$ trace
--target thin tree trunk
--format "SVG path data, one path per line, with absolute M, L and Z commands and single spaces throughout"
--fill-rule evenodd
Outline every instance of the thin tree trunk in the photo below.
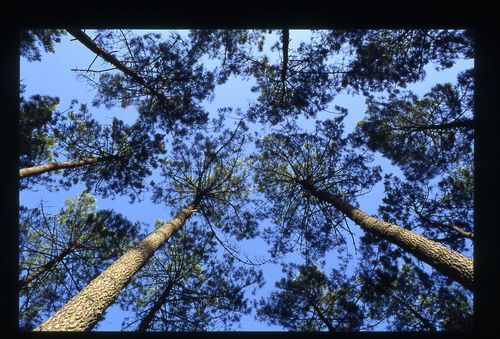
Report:
M 410 305 L 403 300 L 398 297 L 394 295 L 391 297 L 401 304 L 411 312 L 419 321 L 431 331 L 437 331 L 435 326 L 428 320 L 425 318 Z
M 159 247 L 163 245 L 176 231 L 180 229 L 188 218 L 196 211 L 199 200 L 195 198 L 195 201 L 184 208 L 170 221 L 164 224 L 153 232 L 113 263 L 101 274 L 90 282 L 87 286 L 60 309 L 51 317 L 33 331 L 90 331 L 100 319 L 108 306 L 112 304 L 131 279 L 148 261 Z
M 283 59 L 281 73 L 281 101 L 283 104 L 285 100 L 286 82 L 287 78 L 288 64 L 289 34 L 289 30 L 287 29 L 283 29 L 282 32 L 282 49 Z
M 145 82 L 145 80 L 136 73 L 126 66 L 121 62 L 113 55 L 100 46 L 96 43 L 87 35 L 81 30 L 75 29 L 67 29 L 67 31 L 84 45 L 88 48 L 106 61 L 113 65 L 136 82 L 146 89 L 153 95 L 162 103 L 166 102 L 165 101 L 165 97 L 161 94 L 155 89 Z
M 160 297 L 156 300 L 154 304 L 149 310 L 146 315 L 141 321 L 137 329 L 137 331 L 141 332 L 145 332 L 149 327 L 155 315 L 160 309 L 165 302 L 169 295 L 174 285 L 175 277 L 174 277 L 168 283 Z
M 289 36 L 289 30 L 287 29 L 283 29 L 282 32 L 282 46 L 283 60 L 281 74 L 281 80 L 284 84 L 286 82 L 286 78 L 288 69 L 288 62 Z
M 50 163 L 42 165 L 30 167 L 20 169 L 19 174 L 21 179 L 22 178 L 43 174 L 44 173 L 61 169 L 65 169 L 86 166 L 102 162 L 108 161 L 119 158 L 115 156 L 104 156 L 106 157 L 93 158 L 82 160 L 71 161 L 63 162 L 58 162 Z
M 74 241 L 70 246 L 63 250 L 60 254 L 49 261 L 30 274 L 19 280 L 18 285 L 18 289 L 19 291 L 26 287 L 29 283 L 42 274 L 50 270 L 65 258 L 69 254 L 73 252 L 81 245 L 79 241 Z
M 319 199 L 330 204 L 340 211 L 364 230 L 396 245 L 428 264 L 444 275 L 459 283 L 473 292 L 473 261 L 467 257 L 427 238 L 402 227 L 377 219 L 354 207 L 344 200 L 325 191 L 316 189 L 311 185 L 305 182 L 299 183 L 312 194 Z
M 426 222 L 427 222 L 434 226 L 444 228 L 452 229 L 457 232 L 459 237 L 464 237 L 468 238 L 472 240 L 474 239 L 474 233 L 472 232 L 468 232 L 463 230 L 457 226 L 438 222 L 431 219 L 418 212 L 417 211 L 418 216 Z
M 324 315 L 323 313 L 315 303 L 312 303 L 313 308 L 318 315 L 321 321 L 323 322 L 330 332 L 334 332 L 335 330 L 335 328 L 333 326 Z

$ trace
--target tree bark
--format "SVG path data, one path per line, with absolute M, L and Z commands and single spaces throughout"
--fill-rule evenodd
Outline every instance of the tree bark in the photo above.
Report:
M 136 73 L 126 66 L 121 62 L 113 55 L 100 46 L 96 43 L 87 35 L 81 30 L 73 29 L 67 29 L 67 32 L 73 36 L 93 52 L 102 58 L 106 61 L 113 65 L 136 82 L 146 89 L 153 95 L 162 103 L 166 102 L 165 101 L 165 97 L 161 94 L 155 89 L 145 82 L 145 80 Z
M 32 281 L 39 276 L 44 273 L 50 270 L 65 258 L 69 254 L 78 248 L 81 244 L 77 241 L 75 241 L 67 248 L 63 250 L 60 254 L 49 261 L 30 274 L 21 279 L 18 283 L 18 291 L 22 290 L 25 287 Z
M 82 160 L 71 161 L 63 162 L 57 162 L 36 166 L 25 168 L 20 169 L 19 174 L 21 179 L 22 178 L 38 175 L 55 170 L 72 168 L 86 166 L 101 162 L 109 161 L 113 159 L 119 158 L 115 156 L 104 156 L 106 157 L 93 158 Z
M 145 265 L 159 247 L 163 245 L 176 231 L 180 229 L 188 218 L 196 211 L 199 200 L 195 198 L 195 201 L 184 208 L 170 221 L 164 224 L 123 255 L 92 281 L 78 294 L 52 316 L 33 331 L 90 331 L 100 319 L 106 309 L 117 297 L 130 281 L 133 276 Z
M 321 200 L 330 204 L 340 211 L 364 230 L 396 245 L 428 264 L 442 274 L 459 283 L 471 291 L 473 291 L 473 261 L 467 257 L 427 238 L 402 227 L 377 219 L 354 207 L 341 198 L 322 190 L 318 190 L 307 182 L 300 182 L 300 184 L 314 196 Z
M 175 277 L 174 277 L 168 283 L 160 297 L 156 300 L 154 304 L 149 310 L 146 315 L 141 321 L 137 329 L 138 332 L 145 332 L 149 328 L 150 324 L 153 319 L 155 315 L 160 309 L 165 302 L 169 295 L 174 285 Z

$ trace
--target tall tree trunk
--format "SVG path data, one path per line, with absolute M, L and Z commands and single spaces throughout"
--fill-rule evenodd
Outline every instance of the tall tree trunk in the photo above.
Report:
M 283 59 L 281 73 L 281 80 L 284 84 L 286 81 L 286 79 L 288 68 L 289 39 L 289 30 L 287 29 L 283 29 L 282 32 L 282 49 Z
M 73 36 L 93 52 L 114 66 L 125 74 L 131 78 L 137 83 L 146 89 L 153 95 L 162 103 L 164 103 L 166 99 L 162 94 L 152 87 L 141 77 L 135 72 L 126 66 L 113 55 L 100 46 L 92 39 L 81 30 L 73 29 L 67 29 L 67 32 Z
M 30 274 L 21 279 L 18 283 L 18 290 L 21 290 L 37 277 L 46 272 L 49 271 L 60 262 L 69 254 L 73 252 L 81 245 L 79 241 L 74 241 L 70 246 L 63 250 L 60 254 L 49 261 Z
M 313 195 L 319 199 L 330 204 L 340 211 L 364 230 L 396 245 L 428 264 L 444 275 L 456 281 L 473 292 L 473 261 L 467 257 L 427 238 L 402 227 L 377 219 L 354 207 L 341 198 L 322 190 L 318 190 L 307 182 L 300 182 L 301 185 Z
M 289 56 L 288 58 L 289 40 L 289 30 L 287 29 L 282 29 L 282 49 L 283 59 L 281 73 L 280 82 L 281 80 L 281 102 L 284 103 L 285 101 L 285 96 L 288 67 L 288 62 Z
M 169 295 L 175 283 L 176 277 L 174 277 L 168 283 L 160 297 L 156 300 L 154 304 L 149 310 L 146 315 L 141 321 L 137 329 L 137 331 L 141 332 L 145 332 L 149 327 L 155 315 L 160 309 L 165 302 Z
M 184 208 L 170 221 L 164 224 L 149 235 L 117 260 L 102 273 L 94 279 L 79 293 L 69 301 L 51 317 L 33 331 L 90 331 L 100 319 L 106 309 L 117 297 L 130 281 L 133 276 L 145 265 L 159 247 L 163 245 L 176 231 L 180 229 L 188 218 L 196 211 L 199 200 L 195 198 L 195 201 Z
M 50 163 L 42 165 L 30 167 L 20 169 L 19 174 L 21 179 L 22 178 L 38 175 L 55 170 L 72 168 L 86 166 L 119 158 L 115 156 L 104 156 L 106 157 L 93 158 L 82 160 L 71 161 L 63 162 L 58 162 Z

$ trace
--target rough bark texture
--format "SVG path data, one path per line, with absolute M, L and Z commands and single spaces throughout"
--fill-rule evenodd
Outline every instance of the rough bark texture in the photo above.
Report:
M 154 252 L 172 236 L 196 210 L 196 203 L 192 203 L 183 209 L 170 221 L 164 224 L 127 252 L 87 285 L 79 294 L 74 297 L 51 317 L 33 331 L 90 331 L 100 319 L 107 307 L 113 302 L 135 274 L 153 256 Z
M 153 319 L 155 315 L 160 309 L 165 302 L 169 295 L 174 285 L 175 279 L 176 278 L 172 278 L 167 285 L 164 290 L 161 296 L 156 300 L 154 304 L 149 310 L 146 315 L 141 321 L 137 329 L 138 332 L 145 332 L 149 328 L 150 324 Z
M 312 186 L 306 183 L 302 183 L 303 187 L 319 199 L 329 203 L 339 210 L 358 225 L 365 231 L 376 235 L 383 239 L 396 245 L 428 264 L 444 275 L 456 281 L 473 292 L 473 261 L 467 257 L 427 238 L 397 225 L 382 221 L 367 214 L 351 205 L 339 197 L 322 190 L 317 190 Z
M 42 174 L 48 172 L 61 169 L 65 169 L 79 167 L 90 165 L 101 162 L 108 161 L 117 157 L 107 156 L 105 157 L 93 158 L 82 160 L 63 162 L 56 162 L 43 165 L 36 166 L 25 168 L 20 169 L 19 173 L 21 178 L 23 178 Z
M 18 291 L 22 290 L 26 286 L 33 280 L 45 272 L 49 271 L 56 265 L 64 259 L 67 255 L 71 253 L 81 245 L 78 241 L 75 241 L 67 248 L 63 250 L 60 254 L 49 261 L 30 274 L 20 280 L 18 284 Z

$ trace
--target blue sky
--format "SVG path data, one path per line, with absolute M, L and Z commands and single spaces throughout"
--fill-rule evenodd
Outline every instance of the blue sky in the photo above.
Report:
M 63 36 L 61 43 L 56 45 L 56 53 L 43 54 L 41 62 L 27 62 L 21 58 L 20 67 L 20 76 L 22 83 L 26 85 L 25 97 L 36 94 L 57 96 L 61 99 L 58 110 L 63 111 L 68 108 L 71 99 L 78 99 L 80 103 L 88 103 L 90 112 L 102 123 L 109 123 L 114 115 L 128 123 L 132 123 L 137 115 L 133 107 L 125 108 L 115 107 L 109 110 L 103 107 L 98 108 L 90 106 L 95 93 L 85 80 L 78 77 L 71 69 L 87 67 L 96 56 L 78 41 L 70 41 L 71 36 Z M 130 205 L 128 197 L 117 197 L 113 200 L 97 197 L 97 206 L 101 209 L 113 209 L 125 215 L 132 221 L 139 221 L 151 226 L 159 219 L 164 220 L 169 218 L 171 212 L 163 206 L 152 204 L 148 196 L 141 202 Z M 215 101 L 206 105 L 215 113 L 217 107 L 229 106 L 245 109 L 253 95 L 249 90 L 253 83 L 232 79 L 225 84 L 216 88 Z M 20 204 L 34 208 L 42 198 L 48 208 L 52 207 L 52 214 L 64 206 L 64 200 L 81 193 L 84 185 L 75 185 L 69 191 L 49 192 L 40 186 L 20 192 Z M 423 94 L 435 84 L 445 82 L 454 82 L 458 71 L 472 67 L 473 62 L 470 60 L 459 63 L 451 69 L 439 72 L 434 71 L 433 66 L 427 66 L 427 79 L 423 82 L 408 87 L 418 94 Z M 345 120 L 346 133 L 352 131 L 356 123 L 363 118 L 365 108 L 364 97 L 341 94 L 335 100 L 333 104 L 345 107 L 350 111 Z M 380 181 L 368 195 L 359 198 L 360 208 L 371 214 L 375 214 L 383 196 L 383 185 Z M 111 306 L 105 319 L 99 323 L 95 330 L 102 331 L 119 331 L 124 314 L 117 306 Z M 274 282 L 281 277 L 280 265 L 266 264 L 261 267 L 266 281 L 264 288 L 257 293 L 258 297 L 268 294 L 274 287 Z M 261 239 L 253 239 L 240 245 L 243 252 L 251 258 L 256 256 L 265 258 L 267 254 L 267 246 Z M 240 330 L 252 331 L 259 330 L 273 331 L 283 329 L 255 320 L 252 315 L 243 317 Z M 378 155 L 375 163 L 381 165 L 384 171 L 400 175 L 400 171 L 392 166 L 388 160 Z M 309 37 L 308 31 L 292 31 L 290 35 L 292 40 L 291 48 L 302 39 Z M 302 119 L 301 125 L 305 128 L 313 126 L 313 120 Z M 319 112 L 318 119 L 329 118 L 331 114 L 324 112 Z M 359 235 L 362 231 L 355 225 L 351 225 L 353 231 Z M 289 255 L 288 260 L 301 261 L 297 255 Z M 105 62 L 99 59 L 93 66 L 97 67 L 101 64 L 106 68 Z M 325 267 L 330 268 L 336 264 L 330 260 Z M 93 31 L 88 30 L 88 35 L 94 36 Z M 146 31 L 136 31 L 140 35 Z M 266 41 L 268 47 L 271 41 Z

